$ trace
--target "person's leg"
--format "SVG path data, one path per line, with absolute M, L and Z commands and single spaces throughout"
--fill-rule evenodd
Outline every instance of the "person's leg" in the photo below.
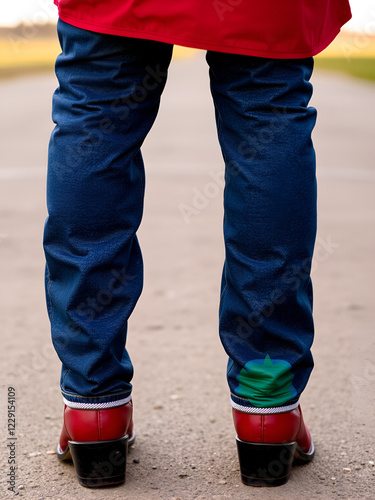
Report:
M 127 331 L 127 321 L 141 293 L 143 278 L 142 258 L 136 235 L 142 216 L 145 179 L 140 147 L 156 117 L 172 53 L 172 45 L 155 42 L 105 35 L 78 29 L 59 20 L 58 28 L 62 51 L 56 62 L 56 73 L 60 84 L 53 97 L 53 118 L 56 124 L 50 140 L 47 191 L 48 217 L 45 225 L 44 244 L 46 259 L 46 287 L 47 303 L 51 324 L 53 344 L 62 363 L 61 388 L 66 404 L 72 408 L 89 409 L 109 408 L 125 404 L 130 399 L 133 368 L 125 346 Z
M 314 60 L 274 60 L 209 52 L 206 57 L 210 66 L 211 89 L 215 105 L 219 140 L 226 165 L 224 201 L 224 234 L 226 254 L 222 278 L 219 325 L 221 341 L 229 357 L 227 374 L 231 397 L 242 480 L 245 484 L 259 486 L 277 486 L 285 483 L 289 478 L 294 457 L 310 462 L 314 455 L 314 445 L 303 419 L 298 401 L 314 365 L 310 349 L 313 340 L 312 291 L 310 272 L 316 233 L 316 195 L 315 156 L 311 135 L 316 119 L 316 110 L 308 106 L 312 91 L 310 80 Z
M 226 255 L 223 273 L 220 308 L 220 334 L 223 345 L 229 356 L 228 377 L 233 408 L 241 409 L 279 407 L 281 411 L 297 407 L 299 397 L 307 383 L 313 364 L 310 348 L 313 340 L 312 293 L 310 270 L 316 232 L 316 195 L 315 156 L 311 135 L 316 119 L 316 110 L 308 105 L 313 90 L 309 81 L 313 67 L 313 59 L 293 60 L 274 60 L 209 52 L 206 57 L 210 66 L 211 89 L 215 105 L 219 139 L 226 165 L 226 184 L 224 198 L 224 232 Z

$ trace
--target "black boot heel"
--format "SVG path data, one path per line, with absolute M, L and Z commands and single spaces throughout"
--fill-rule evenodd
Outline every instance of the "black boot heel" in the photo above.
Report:
M 264 486 L 278 486 L 286 483 L 290 476 L 295 451 L 296 447 L 296 443 L 277 444 L 249 443 L 236 438 L 241 474 L 243 484 L 261 487 Z
M 108 441 L 92 442 L 77 442 L 69 441 L 69 445 L 76 473 L 80 484 L 85 487 L 94 488 L 121 484 L 125 482 L 126 465 L 128 445 L 128 437 L 127 435 L 122 438 Z

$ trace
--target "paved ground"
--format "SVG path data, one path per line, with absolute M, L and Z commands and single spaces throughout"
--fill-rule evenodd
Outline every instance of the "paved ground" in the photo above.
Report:
M 137 444 L 130 454 L 126 486 L 104 491 L 89 491 L 78 486 L 71 465 L 58 463 L 56 456 L 46 453 L 55 448 L 61 425 L 62 402 L 58 387 L 59 363 L 51 346 L 43 293 L 43 258 L 41 242 L 45 209 L 45 173 L 47 141 L 51 129 L 50 102 L 56 80 L 50 75 L 0 82 L 0 131 L 1 145 L 0 194 L 1 352 L 2 382 L 1 460 L 7 460 L 5 397 L 7 385 L 17 388 L 17 484 L 19 495 L 26 499 L 164 499 L 287 499 L 372 499 L 375 476 L 374 426 L 375 347 L 373 337 L 373 288 L 375 240 L 374 153 L 375 85 L 325 74 L 316 74 L 314 103 L 320 110 L 315 138 L 319 164 L 319 233 L 314 271 L 316 334 L 314 349 L 316 367 L 303 399 L 304 412 L 316 442 L 317 456 L 310 466 L 296 468 L 289 483 L 275 490 L 249 489 L 240 483 L 225 375 L 226 360 L 217 336 L 217 312 L 223 249 L 221 230 L 222 207 L 221 178 L 223 166 L 216 138 L 205 61 L 199 56 L 174 62 L 158 120 L 144 148 L 148 174 L 145 214 L 140 236 L 145 262 L 145 290 L 130 323 L 129 348 L 135 365 L 134 394 Z M 211 183 L 218 185 L 217 193 L 187 225 L 179 209 L 180 203 L 192 204 L 194 188 L 203 191 Z M 7 498 L 6 485 L 8 465 L 3 463 L 0 498 Z

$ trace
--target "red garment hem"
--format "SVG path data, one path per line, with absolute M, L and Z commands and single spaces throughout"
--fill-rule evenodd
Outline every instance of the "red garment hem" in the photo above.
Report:
M 281 59 L 294 59 L 311 57 L 316 55 L 326 48 L 334 39 L 340 31 L 340 27 L 335 30 L 323 41 L 309 50 L 305 51 L 282 52 L 254 49 L 246 47 L 213 44 L 193 40 L 189 40 L 175 36 L 169 36 L 164 34 L 152 33 L 109 26 L 98 25 L 80 20 L 64 14 L 60 12 L 59 16 L 61 20 L 76 27 L 87 30 L 105 34 L 123 36 L 144 39 L 198 49 L 258 57 Z M 342 20 L 341 26 L 347 22 L 350 18 Z

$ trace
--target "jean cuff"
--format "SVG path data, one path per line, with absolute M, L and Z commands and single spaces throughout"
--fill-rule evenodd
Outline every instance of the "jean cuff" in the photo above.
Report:
M 63 400 L 65 405 L 71 408 L 80 409 L 84 409 L 91 410 L 113 408 L 119 406 L 127 404 L 131 399 L 131 391 L 122 392 L 120 393 L 94 397 L 87 397 L 75 395 L 70 394 L 62 391 Z
M 231 393 L 230 399 L 231 405 L 235 410 L 245 413 L 252 414 L 270 414 L 283 413 L 291 411 L 295 409 L 299 406 L 299 399 L 288 402 L 284 406 L 266 407 L 256 407 L 250 404 L 248 400 L 239 397 Z

